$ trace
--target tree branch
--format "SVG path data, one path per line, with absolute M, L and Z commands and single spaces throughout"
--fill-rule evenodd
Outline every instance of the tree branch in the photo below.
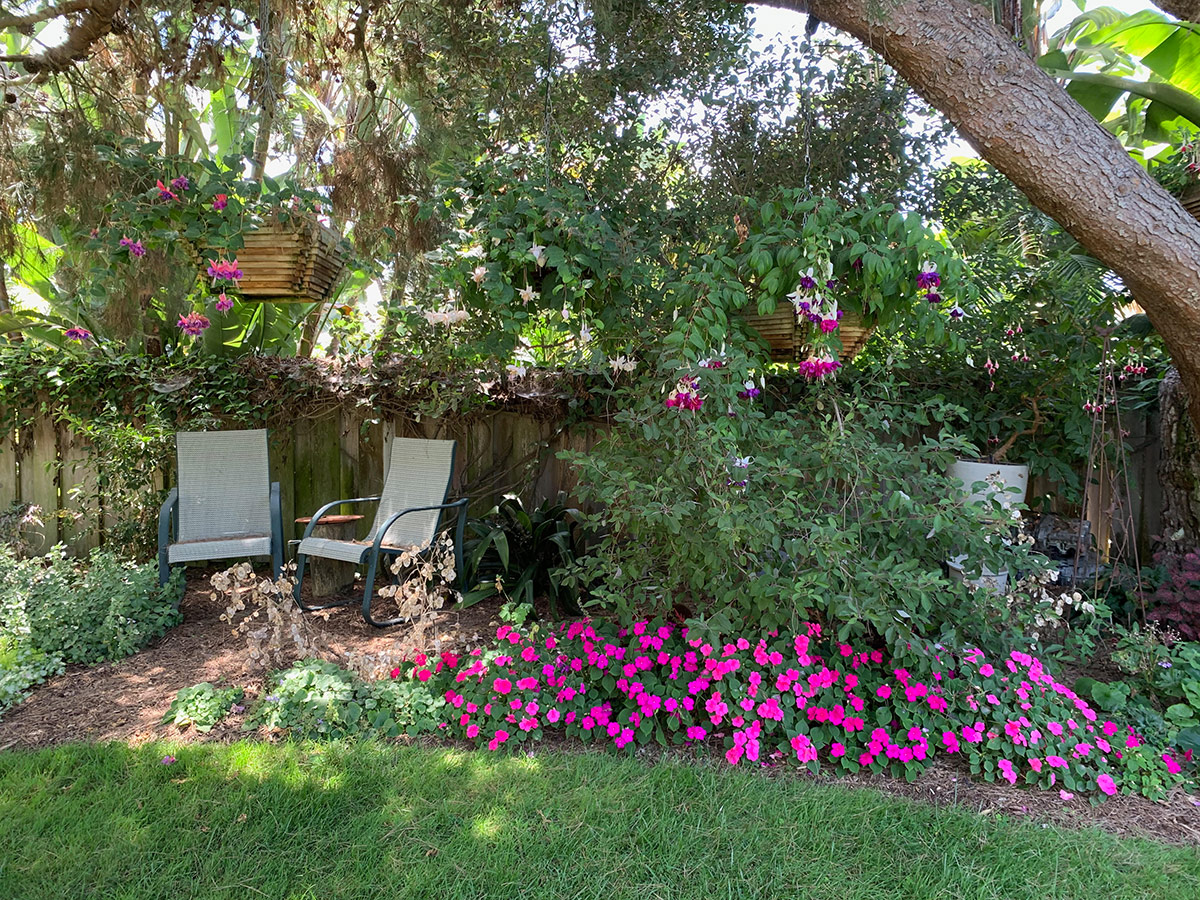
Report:
M 1150 0 L 1153 4 L 1162 10 L 1182 21 L 1200 23 L 1200 0 Z
M 21 21 L 34 16 L 34 23 L 58 16 L 78 14 L 78 20 L 68 27 L 65 40 L 60 44 L 41 53 L 18 60 L 31 75 L 61 72 L 70 68 L 75 62 L 86 58 L 93 44 L 103 39 L 112 31 L 114 18 L 124 4 L 124 0 L 69 0 L 56 7 L 50 7 L 24 17 L 9 16 L 0 20 L 0 28 L 9 29 L 29 26 Z M 54 15 L 43 15 L 53 11 Z

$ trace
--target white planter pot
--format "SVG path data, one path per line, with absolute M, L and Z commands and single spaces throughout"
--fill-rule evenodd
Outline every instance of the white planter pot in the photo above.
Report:
M 1006 592 L 1008 575 L 1007 568 L 997 573 L 983 566 L 979 578 L 970 579 L 965 577 L 965 569 L 966 555 L 960 555 L 947 560 L 950 578 L 955 581 L 969 583 L 977 588 L 992 593 L 1002 595 Z
M 1004 506 L 1025 502 L 1027 492 L 1029 471 L 1028 466 L 966 461 L 958 460 L 948 468 L 948 475 L 962 482 L 967 502 L 982 502 L 988 494 L 984 491 L 973 491 L 971 485 L 993 479 L 1001 483 L 1005 489 L 1017 488 L 1020 493 L 1006 490 L 999 499 Z

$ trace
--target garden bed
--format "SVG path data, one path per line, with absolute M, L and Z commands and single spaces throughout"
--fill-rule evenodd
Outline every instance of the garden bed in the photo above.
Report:
M 0 719 L 0 750 L 41 748 L 81 741 L 120 741 L 135 746 L 158 740 L 229 743 L 245 737 L 242 715 L 233 714 L 205 735 L 162 724 L 163 716 L 178 690 L 200 682 L 243 687 L 251 698 L 262 690 L 264 673 L 250 664 L 243 640 L 218 618 L 225 608 L 209 597 L 208 573 L 194 572 L 181 605 L 185 621 L 152 646 L 125 660 L 89 668 L 77 667 L 35 689 L 29 699 Z M 1065 803 L 1054 793 L 973 780 L 960 758 L 942 756 L 914 781 L 866 773 L 839 777 L 837 784 L 867 788 L 941 807 L 961 807 L 989 817 L 1003 815 L 1074 827 L 1096 826 L 1110 832 L 1200 847 L 1200 801 L 1179 791 L 1160 803 L 1122 794 L 1094 807 L 1081 797 Z M 381 654 L 405 649 L 406 628 L 381 631 L 366 626 L 353 605 L 314 620 L 332 655 Z M 466 610 L 441 612 L 432 633 L 444 649 L 464 650 L 490 640 L 495 628 L 496 603 L 483 603 Z M 648 747 L 636 751 L 637 758 L 650 762 L 687 761 L 726 769 L 719 745 L 666 749 Z M 548 732 L 536 753 L 599 754 L 598 750 Z M 761 776 L 834 783 L 832 777 L 807 775 L 789 766 L 747 767 Z M 445 746 L 447 742 L 421 737 L 414 742 L 427 747 Z

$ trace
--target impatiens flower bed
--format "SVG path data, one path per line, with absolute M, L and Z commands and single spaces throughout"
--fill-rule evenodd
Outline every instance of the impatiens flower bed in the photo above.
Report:
M 496 749 L 542 738 L 549 731 L 627 749 L 646 744 L 718 746 L 729 764 L 794 764 L 841 773 L 886 772 L 912 780 L 941 753 L 963 755 L 982 777 L 1098 796 L 1128 791 L 1146 792 L 1146 778 L 1124 779 L 1132 763 L 1140 772 L 1149 761 L 1132 729 L 1102 718 L 1082 699 L 1053 678 L 1039 661 L 1018 651 L 1001 660 L 990 660 L 978 649 L 956 656 L 934 646 L 904 667 L 880 651 L 828 640 L 815 623 L 798 635 L 767 634 L 718 644 L 689 636 L 686 627 L 644 622 L 624 630 L 599 622 L 576 621 L 547 634 L 524 635 L 506 625 L 498 630 L 499 647 L 459 655 L 419 656 L 391 676 L 420 683 L 446 702 L 438 728 L 447 734 Z M 1187 778 L 1178 761 L 1158 761 L 1155 784 L 1164 790 Z

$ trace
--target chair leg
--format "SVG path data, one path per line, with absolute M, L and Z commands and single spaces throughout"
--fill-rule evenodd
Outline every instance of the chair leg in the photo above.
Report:
M 168 560 L 168 550 L 166 546 L 162 546 L 159 550 L 159 578 L 160 586 L 164 586 L 169 581 L 170 575 L 170 568 Z
M 378 563 L 379 553 L 372 552 L 365 583 L 364 596 L 362 607 L 362 614 L 365 621 L 370 625 L 377 628 L 381 628 L 408 622 L 412 619 L 408 616 L 401 616 L 391 619 L 380 621 L 373 618 L 371 614 L 371 602 Z

